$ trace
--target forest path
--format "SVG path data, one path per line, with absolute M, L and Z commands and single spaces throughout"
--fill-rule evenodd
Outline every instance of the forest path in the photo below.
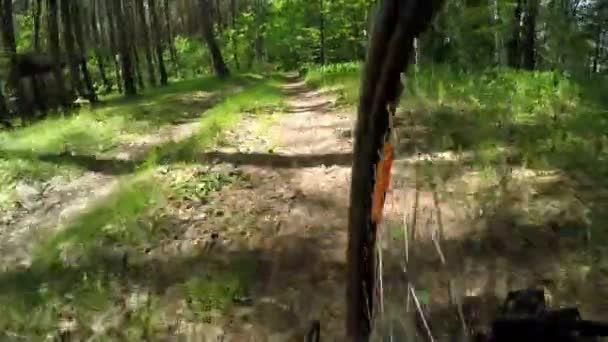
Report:
M 286 112 L 279 115 L 260 136 L 260 119 L 244 120 L 228 140 L 234 144 L 207 155 L 217 162 L 230 163 L 242 170 L 250 180 L 248 188 L 221 190 L 212 201 L 222 209 L 223 215 L 208 218 L 206 226 L 224 236 L 234 224 L 239 224 L 243 213 L 254 221 L 245 228 L 247 250 L 253 250 L 258 263 L 257 273 L 250 284 L 252 303 L 232 308 L 221 329 L 201 328 L 210 333 L 209 340 L 222 336 L 228 341 L 299 341 L 312 320 L 319 319 L 323 326 L 323 341 L 343 341 L 344 308 L 346 232 L 352 141 L 351 137 L 352 115 L 335 108 L 335 96 L 307 88 L 303 82 L 293 78 L 283 87 L 288 96 Z

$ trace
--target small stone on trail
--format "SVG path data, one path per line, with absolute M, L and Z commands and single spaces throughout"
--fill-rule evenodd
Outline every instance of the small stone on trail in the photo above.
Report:
M 22 205 L 25 209 L 29 210 L 33 210 L 41 206 L 41 192 L 36 188 L 32 186 L 21 181 L 19 181 L 15 187 L 17 202 Z

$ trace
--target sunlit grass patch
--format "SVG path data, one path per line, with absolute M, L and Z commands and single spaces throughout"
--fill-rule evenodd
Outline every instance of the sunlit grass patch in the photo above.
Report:
M 340 95 L 340 101 L 350 105 L 355 104 L 358 98 L 359 88 L 360 64 L 355 62 L 333 64 L 322 66 L 309 66 L 304 80 L 310 85 L 324 89 L 337 90 Z
M 261 113 L 259 108 L 270 109 L 281 105 L 282 96 L 276 79 L 255 80 L 241 92 L 226 98 L 199 118 L 199 130 L 189 140 L 158 147 L 132 175 L 123 179 L 114 192 L 58 230 L 40 234 L 34 244 L 30 266 L 20 268 L 16 266 L 0 275 L 0 308 L 5 313 L 0 319 L 0 325 L 7 336 L 18 336 L 36 340 L 48 336 L 59 337 L 66 328 L 76 339 L 98 338 L 116 340 L 162 339 L 174 333 L 171 329 L 183 323 L 209 322 L 250 293 L 249 288 L 257 268 L 257 261 L 244 251 L 225 256 L 217 260 L 206 253 L 197 236 L 192 236 L 192 218 L 184 216 L 188 208 L 205 206 L 210 196 L 225 186 L 242 180 L 239 174 L 190 163 L 207 148 L 215 144 L 224 130 L 234 125 L 244 113 Z
M 259 81 L 235 95 L 228 97 L 206 112 L 204 116 L 200 119 L 200 129 L 198 133 L 186 140 L 179 142 L 168 144 L 157 149 L 151 154 L 148 160 L 148 164 L 162 163 L 166 163 L 170 161 L 193 161 L 214 141 L 221 135 L 222 131 L 238 122 L 241 116 L 246 113 L 255 113 L 261 109 L 268 110 L 282 106 L 282 101 L 283 95 L 278 85 L 278 81 L 272 78 Z
M 79 110 L 69 115 L 58 117 L 51 117 L 27 127 L 20 128 L 14 131 L 0 131 L 0 179 L 3 185 L 0 189 L 0 207 L 10 206 L 14 199 L 14 187 L 16 182 L 20 180 L 27 182 L 44 182 L 56 175 L 69 176 L 77 176 L 87 168 L 79 163 L 69 163 L 70 158 L 61 158 L 61 156 L 79 155 L 93 160 L 100 155 L 111 155 L 112 150 L 120 146 L 127 145 L 147 135 L 154 134 L 162 126 L 197 120 L 211 107 L 231 92 L 237 92 L 251 83 L 254 79 L 248 76 L 236 76 L 227 80 L 208 78 L 178 82 L 167 87 L 152 89 L 136 97 L 127 99 L 121 98 L 111 99 L 96 106 Z M 200 137 L 215 130 L 203 126 Z M 52 160 L 45 160 L 52 156 Z

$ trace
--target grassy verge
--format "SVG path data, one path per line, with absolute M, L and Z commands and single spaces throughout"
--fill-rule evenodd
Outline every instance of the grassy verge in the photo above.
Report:
M 3 185 L 0 191 L 0 207 L 7 207 L 13 203 L 15 183 L 20 180 L 33 184 L 44 182 L 55 176 L 69 177 L 78 175 L 91 164 L 74 162 L 69 157 L 74 155 L 92 162 L 103 155 L 112 155 L 112 151 L 121 146 L 126 146 L 156 132 L 162 127 L 199 118 L 204 111 L 214 105 L 223 96 L 239 87 L 245 86 L 251 80 L 244 77 L 236 77 L 229 80 L 223 81 L 211 78 L 179 82 L 166 87 L 153 89 L 135 98 L 128 99 L 122 98 L 107 99 L 101 105 L 91 108 L 84 108 L 68 116 L 48 118 L 31 126 L 12 131 L 0 132 L 0 180 Z
M 158 147 L 134 175 L 123 180 L 117 192 L 86 212 L 60 231 L 40 238 L 35 245 L 30 266 L 24 269 L 14 269 L 0 274 L 0 308 L 4 313 L 0 319 L 1 337 L 35 340 L 51 337 L 68 336 L 74 340 L 156 340 L 183 334 L 185 330 L 201 331 L 200 324 L 212 321 L 237 300 L 247 295 L 249 282 L 256 270 L 255 261 L 244 252 L 232 252 L 218 260 L 204 251 L 208 242 L 202 239 L 196 223 L 213 193 L 225 186 L 246 181 L 242 176 L 225 170 L 196 165 L 197 156 L 218 141 L 222 131 L 237 123 L 241 114 L 281 104 L 281 94 L 274 79 L 252 80 L 241 92 L 225 98 L 201 117 L 200 131 L 189 139 Z

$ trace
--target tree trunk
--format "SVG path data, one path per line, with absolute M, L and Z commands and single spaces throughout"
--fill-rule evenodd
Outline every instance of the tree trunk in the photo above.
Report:
M 55 84 L 61 97 L 60 101 L 65 107 L 68 101 L 61 65 L 61 53 L 59 39 L 58 14 L 58 9 L 57 0 L 48 0 L 48 27 L 49 43 L 54 65 L 53 66 L 53 73 L 55 81 Z
M 118 40 L 117 44 L 119 48 L 120 62 L 124 91 L 125 96 L 132 96 L 136 94 L 136 90 L 133 75 L 133 67 L 131 57 L 127 30 L 123 29 L 118 29 Z M 114 9 L 114 16 L 117 23 L 125 23 L 126 16 L 125 11 L 121 3 L 121 0 L 113 0 Z
M 224 25 L 221 11 L 221 7 L 220 4 L 221 4 L 220 0 L 215 0 L 215 6 L 211 5 L 214 7 L 215 11 L 215 17 L 217 21 L 218 31 L 221 32 L 222 32 Z
M 74 32 L 76 37 L 76 41 L 78 45 L 79 53 L 81 58 L 80 65 L 85 87 L 87 92 L 86 97 L 90 102 L 97 102 L 97 98 L 93 84 L 90 74 L 88 70 L 88 65 L 87 50 L 85 45 L 83 27 L 83 22 L 81 19 L 81 8 L 78 7 L 78 2 L 71 2 L 71 7 L 73 20 Z
M 135 12 L 132 1 L 124 1 L 123 4 L 124 7 L 126 28 L 128 32 L 132 32 L 127 37 L 128 41 L 127 43 L 131 50 L 131 53 L 133 57 L 133 72 L 134 72 L 138 87 L 143 90 L 145 88 L 144 81 L 143 73 L 141 67 L 138 48 L 140 41 L 140 35 L 139 28 L 137 24 L 137 16 Z
M 14 28 L 13 19 L 13 7 L 12 0 L 2 0 L 2 4 L 0 8 L 1 14 L 0 12 L 1 28 L 2 32 L 3 52 L 11 58 L 13 58 L 16 53 L 16 45 Z
M 500 42 L 499 33 L 497 28 L 494 29 L 494 62 L 497 67 L 502 64 L 501 60 L 502 50 Z M 492 0 L 491 3 L 491 8 L 490 8 L 492 16 L 492 22 L 495 26 L 499 25 L 500 21 L 499 12 L 498 0 Z
M 144 81 L 143 78 L 143 74 L 140 65 L 140 61 L 139 54 L 135 45 L 132 45 L 132 53 L 134 60 L 135 71 L 135 75 L 137 80 L 137 84 L 140 89 L 144 89 L 145 87 Z
M 593 73 L 599 73 L 599 69 L 600 63 L 599 63 L 601 55 L 602 39 L 602 27 L 601 25 L 597 25 L 597 32 L 595 42 L 595 47 L 593 61 L 592 69 L 591 69 Z
M 6 128 L 12 128 L 11 120 L 9 111 L 6 104 L 6 100 L 4 94 L 2 90 L 2 86 L 0 84 L 0 124 L 1 124 Z
M 148 77 L 149 84 L 152 86 L 156 86 L 156 81 L 150 41 L 150 35 L 147 22 L 145 9 L 143 0 L 136 0 L 136 10 L 139 17 L 139 21 L 144 48 L 144 51 L 147 65 Z
M 160 21 L 157 12 L 156 4 L 156 0 L 148 0 L 149 8 L 152 21 L 152 26 L 153 40 L 155 47 L 160 76 L 160 83 L 162 87 L 168 84 L 168 78 L 163 58 L 163 52 L 162 37 L 160 29 Z
M 33 46 L 35 51 L 38 52 L 40 51 L 40 22 L 41 18 L 42 4 L 41 5 L 42 0 L 35 0 L 34 16 L 33 41 Z
M 319 44 L 320 50 L 320 64 L 324 65 L 326 60 L 325 55 L 325 27 L 324 6 L 324 2 L 323 0 L 319 0 L 319 24 L 320 40 Z
M 514 11 L 513 26 L 513 30 L 511 39 L 508 45 L 509 62 L 509 66 L 516 68 L 521 68 L 521 31 L 522 19 L 523 7 L 522 0 L 517 0 L 517 4 Z
M 67 56 L 68 64 L 70 75 L 70 79 L 73 91 L 79 95 L 85 97 L 85 94 L 80 77 L 79 64 L 79 56 L 77 56 L 76 50 L 74 44 L 74 36 L 72 28 L 72 20 L 70 8 L 70 0 L 60 0 L 61 21 L 63 25 L 63 40 Z
M 10 65 L 10 71 L 7 84 L 16 94 L 19 114 L 23 115 L 25 117 L 30 118 L 33 111 L 29 102 L 25 95 L 26 94 L 20 75 L 21 70 L 16 67 L 16 44 L 13 17 L 13 5 L 12 0 L 3 0 L 0 9 L 1 31 L 3 47 L 2 48 L 4 56 L 9 56 Z
M 174 65 L 176 69 L 179 69 L 179 64 L 178 59 L 177 52 L 175 48 L 174 41 L 171 24 L 170 9 L 168 0 L 164 0 L 164 11 L 165 29 L 166 37 L 169 48 L 171 61 Z
M 536 21 L 538 13 L 538 0 L 527 0 L 527 6 L 524 21 L 525 34 L 523 38 L 522 51 L 522 67 L 528 70 L 534 70 L 536 66 Z
M 209 0 L 202 0 L 202 21 L 201 23 L 203 31 L 203 35 L 207 45 L 212 58 L 212 61 L 215 72 L 218 77 L 223 78 L 227 77 L 231 74 L 225 63 L 220 49 L 215 38 L 213 30 L 213 23 L 209 15 L 209 10 L 211 7 Z
M 94 0 L 92 4 L 91 19 L 91 31 L 93 42 L 98 42 L 93 44 L 97 63 L 97 67 L 101 78 L 104 85 L 104 92 L 108 94 L 111 90 L 112 86 L 106 74 L 105 69 L 105 59 L 104 55 L 101 51 L 100 45 L 102 40 L 101 36 L 99 32 L 98 21 L 99 23 L 97 12 L 98 14 L 98 1 Z
M 115 24 L 114 23 L 114 14 L 115 10 L 113 8 L 117 2 L 113 1 L 105 0 L 106 11 L 106 15 L 108 23 L 108 34 L 110 45 L 111 55 L 112 61 L 114 65 L 116 82 L 118 90 L 121 94 L 124 91 L 122 86 L 123 82 L 122 77 L 120 70 L 120 59 L 118 56 L 119 49 L 118 36 Z
M 266 13 L 266 7 L 267 3 L 263 0 L 256 0 L 256 8 L 255 12 L 256 14 L 256 35 L 254 45 L 255 55 L 258 61 L 264 60 L 264 38 L 263 33 L 261 29 L 263 25 Z
M 232 28 L 231 41 L 233 53 L 233 57 L 236 69 L 240 71 L 240 65 L 238 57 L 238 45 L 236 39 L 236 0 L 230 0 L 231 23 Z

